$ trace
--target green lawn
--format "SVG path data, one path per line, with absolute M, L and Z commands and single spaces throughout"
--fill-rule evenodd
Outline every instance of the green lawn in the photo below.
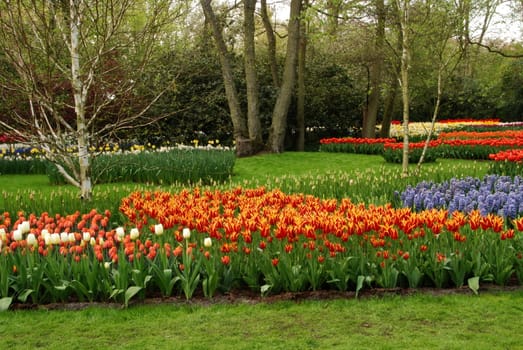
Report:
M 523 291 L 474 295 L 456 295 L 434 296 L 429 294 L 404 297 L 391 296 L 362 299 L 316 300 L 296 302 L 218 304 L 203 306 L 184 304 L 139 305 L 124 309 L 93 307 L 77 311 L 23 311 L 0 313 L 0 329 L 2 348 L 9 349 L 233 349 L 441 349 L 521 349 L 523 342 L 521 326 Z

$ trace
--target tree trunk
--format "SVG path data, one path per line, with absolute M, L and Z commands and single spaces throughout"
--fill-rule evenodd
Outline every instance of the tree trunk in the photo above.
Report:
M 276 88 L 280 86 L 280 82 L 277 63 L 276 58 L 276 39 L 267 10 L 267 4 L 266 0 L 261 0 L 261 16 L 263 24 L 265 29 L 268 45 L 268 56 L 271 73 L 273 84 Z
M 296 62 L 298 50 L 301 7 L 301 0 L 291 0 L 288 30 L 287 48 L 282 82 L 280 90 L 273 110 L 272 121 L 270 132 L 268 145 L 271 152 L 280 153 L 284 151 L 284 145 L 288 110 L 290 105 L 296 78 Z
M 401 68 L 400 87 L 401 85 L 403 108 L 403 145 L 402 168 L 402 176 L 404 177 L 408 176 L 409 154 L 409 111 L 410 107 L 409 94 L 409 76 L 408 72 L 409 68 L 410 51 L 409 44 L 409 7 L 410 0 L 397 0 L 397 5 L 399 12 L 401 29 L 402 43 Z
M 80 37 L 80 33 L 79 29 L 82 20 L 80 14 L 84 5 L 82 0 L 71 0 L 70 13 L 70 44 L 71 66 L 71 81 L 73 90 L 77 130 L 77 141 L 79 164 L 79 179 L 81 192 L 80 197 L 85 200 L 90 200 L 92 196 L 92 186 L 90 174 L 90 160 L 88 139 L 89 139 L 85 116 L 86 98 L 86 92 L 81 76 L 81 69 L 79 49 Z
M 374 52 L 370 68 L 370 90 L 368 93 L 368 102 L 363 125 L 362 136 L 366 138 L 374 138 L 376 135 L 376 125 L 380 96 L 381 73 L 383 64 L 383 47 L 385 39 L 385 9 L 384 0 L 376 0 L 376 15 L 377 13 L 376 35 L 374 48 Z
M 297 105 L 296 126 L 297 130 L 296 147 L 296 151 L 304 151 L 305 147 L 305 96 L 306 92 L 305 77 L 306 71 L 305 67 L 306 63 L 306 48 L 307 44 L 306 29 L 305 21 L 302 21 L 300 28 L 299 50 L 298 55 L 297 78 Z
M 233 127 L 233 136 L 237 145 L 237 155 L 241 156 L 250 155 L 245 153 L 251 153 L 249 145 L 249 134 L 246 121 L 241 111 L 240 103 L 236 88 L 234 81 L 231 65 L 226 45 L 223 38 L 222 29 L 216 17 L 213 9 L 211 5 L 211 0 L 200 0 L 201 5 L 207 22 L 210 24 L 215 42 L 218 49 L 220 63 L 228 105 L 230 110 Z
M 386 138 L 390 137 L 390 128 L 392 120 L 396 98 L 398 86 L 398 80 L 396 76 L 392 80 L 384 104 L 384 110 L 381 124 L 380 135 L 381 138 Z
M 255 29 L 254 16 L 256 0 L 244 0 L 244 58 L 247 98 L 247 116 L 249 136 L 253 153 L 259 151 L 263 146 L 261 125 L 259 117 L 259 97 L 255 55 Z

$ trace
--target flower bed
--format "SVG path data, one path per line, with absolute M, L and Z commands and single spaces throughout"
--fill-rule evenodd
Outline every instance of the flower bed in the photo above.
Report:
M 495 214 L 512 219 L 523 216 L 523 178 L 494 175 L 488 175 L 481 179 L 468 177 L 464 179 L 454 179 L 440 183 L 422 181 L 414 187 L 410 186 L 399 195 L 403 205 L 417 211 L 429 209 L 446 209 L 450 212 L 459 211 L 469 213 L 477 209 L 484 216 L 491 214 Z
M 384 149 L 383 156 L 386 161 L 390 163 L 402 163 L 403 155 L 403 143 L 395 142 L 384 144 Z M 409 144 L 409 163 L 417 163 L 421 157 L 426 142 L 413 142 Z M 437 148 L 441 142 L 438 140 L 433 140 L 429 142 L 427 150 L 424 157 L 424 163 L 432 162 L 436 161 L 438 155 Z
M 433 161 L 437 158 L 470 159 L 487 160 L 490 155 L 505 150 L 523 148 L 523 130 L 486 130 L 481 132 L 475 131 L 444 131 L 453 129 L 457 126 L 481 126 L 501 125 L 497 120 L 477 121 L 464 121 L 443 121 L 436 123 L 435 130 L 436 140 L 431 140 L 425 160 L 426 162 Z M 321 151 L 334 152 L 371 153 L 369 149 L 376 154 L 382 154 L 387 162 L 398 163 L 402 162 L 403 143 L 400 136 L 393 133 L 397 138 L 386 139 L 346 138 L 330 138 L 321 140 Z M 409 162 L 415 162 L 419 160 L 425 141 L 413 142 L 420 139 L 427 134 L 431 123 L 412 123 L 411 137 L 409 145 Z M 512 123 L 507 127 L 516 127 Z M 502 173 L 496 169 L 496 173 Z
M 236 288 L 250 288 L 263 294 L 283 292 L 325 289 L 352 290 L 377 286 L 386 288 L 430 286 L 443 287 L 469 285 L 475 290 L 479 281 L 491 281 L 500 285 L 507 284 L 514 273 L 523 281 L 522 244 L 523 219 L 512 220 L 513 228 L 508 228 L 502 217 L 473 211 L 467 215 L 457 212 L 450 216 L 447 210 L 427 210 L 416 213 L 407 208 L 395 209 L 389 205 L 379 206 L 356 204 L 347 199 L 336 201 L 301 194 L 289 195 L 277 190 L 235 188 L 229 191 L 185 191 L 175 194 L 160 192 L 135 192 L 122 200 L 121 211 L 128 219 L 128 224 L 115 228 L 111 227 L 111 213 L 93 210 L 85 214 L 76 213 L 66 216 L 32 215 L 13 218 L 6 214 L 0 217 L 0 273 L 0 305 L 7 305 L 14 300 L 37 303 L 72 300 L 115 300 L 127 304 L 133 298 L 144 298 L 149 295 L 183 295 L 189 299 L 197 291 L 209 297 Z
M 489 159 L 494 160 L 490 169 L 492 173 L 511 176 L 515 176 L 523 174 L 523 149 L 511 149 L 507 150 L 501 151 L 489 155 Z

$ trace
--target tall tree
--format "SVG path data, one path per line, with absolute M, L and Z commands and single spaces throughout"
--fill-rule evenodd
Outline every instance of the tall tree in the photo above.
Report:
M 244 62 L 246 83 L 247 95 L 247 117 L 250 141 L 253 153 L 259 151 L 263 146 L 262 132 L 259 114 L 259 92 L 256 65 L 255 44 L 255 16 L 256 0 L 244 0 Z
M 268 11 L 267 2 L 266 0 L 261 0 L 260 13 L 265 31 L 266 33 L 268 49 L 268 57 L 271 74 L 274 87 L 279 87 L 280 81 L 277 61 L 276 58 L 276 38 L 273 27 L 270 20 Z
M 299 49 L 300 27 L 301 18 L 302 0 L 291 0 L 290 9 L 286 54 L 282 80 L 279 93 L 272 114 L 272 121 L 270 129 L 268 144 L 269 150 L 274 153 L 280 153 L 284 151 L 284 145 L 287 123 L 287 116 L 293 93 L 296 80 L 296 62 Z
M 155 49 L 156 39 L 163 25 L 171 21 L 171 1 L 156 1 L 142 8 L 142 20 L 131 23 L 135 18 L 137 6 L 142 6 L 142 2 L 131 0 L 90 0 L 34 1 L 14 0 L 0 3 L 0 48 L 5 54 L 5 60 L 16 73 L 16 79 L 0 71 L 0 88 L 22 96 L 27 101 L 25 105 L 13 111 L 9 122 L 0 119 L 0 127 L 24 139 L 26 143 L 42 148 L 46 157 L 53 162 L 67 181 L 80 189 L 80 198 L 90 199 L 93 185 L 90 170 L 93 154 L 91 146 L 103 141 L 121 129 L 135 127 L 152 122 L 143 118 L 143 114 L 158 96 L 140 106 L 136 113 L 118 106 L 131 105 L 140 98 L 133 96 L 133 89 L 140 80 L 140 74 L 150 60 Z
M 297 63 L 297 87 L 296 92 L 297 98 L 296 121 L 296 151 L 304 151 L 305 147 L 305 106 L 306 86 L 305 82 L 306 68 L 307 35 L 307 24 L 305 20 L 302 20 L 300 27 L 300 32 L 299 47 Z
M 380 99 L 381 93 L 380 89 L 382 72 L 384 60 L 383 48 L 385 41 L 385 23 L 386 19 L 385 4 L 384 0 L 375 0 L 374 5 L 376 16 L 376 23 L 375 36 L 372 61 L 369 70 L 370 90 L 368 93 L 368 103 L 364 111 L 364 118 L 363 123 L 362 136 L 366 138 L 375 138 L 376 123 Z

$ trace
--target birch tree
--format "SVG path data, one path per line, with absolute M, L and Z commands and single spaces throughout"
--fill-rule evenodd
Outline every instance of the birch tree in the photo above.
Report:
M 0 2 L 0 50 L 5 54 L 5 60 L 15 74 L 8 75 L 0 71 L 0 89 L 20 95 L 27 103 L 13 110 L 9 118 L 0 119 L 0 128 L 23 139 L 26 144 L 42 149 L 46 158 L 54 164 L 66 181 L 80 189 L 80 197 L 87 200 L 91 198 L 93 185 L 90 170 L 94 153 L 92 146 L 102 142 L 122 129 L 140 127 L 153 121 L 144 119 L 144 113 L 159 96 L 139 105 L 139 110 L 133 103 L 141 98 L 132 94 L 160 39 L 162 27 L 173 20 L 171 16 L 175 10 L 167 0 L 144 2 L 136 0 L 64 0 L 42 1 L 10 0 Z
M 409 154 L 409 117 L 410 103 L 409 80 L 410 50 L 410 0 L 396 0 L 396 5 L 398 12 L 401 34 L 401 45 L 400 74 L 399 83 L 401 87 L 401 91 L 403 110 L 402 114 L 403 132 L 403 144 L 402 167 L 402 176 L 408 176 Z

